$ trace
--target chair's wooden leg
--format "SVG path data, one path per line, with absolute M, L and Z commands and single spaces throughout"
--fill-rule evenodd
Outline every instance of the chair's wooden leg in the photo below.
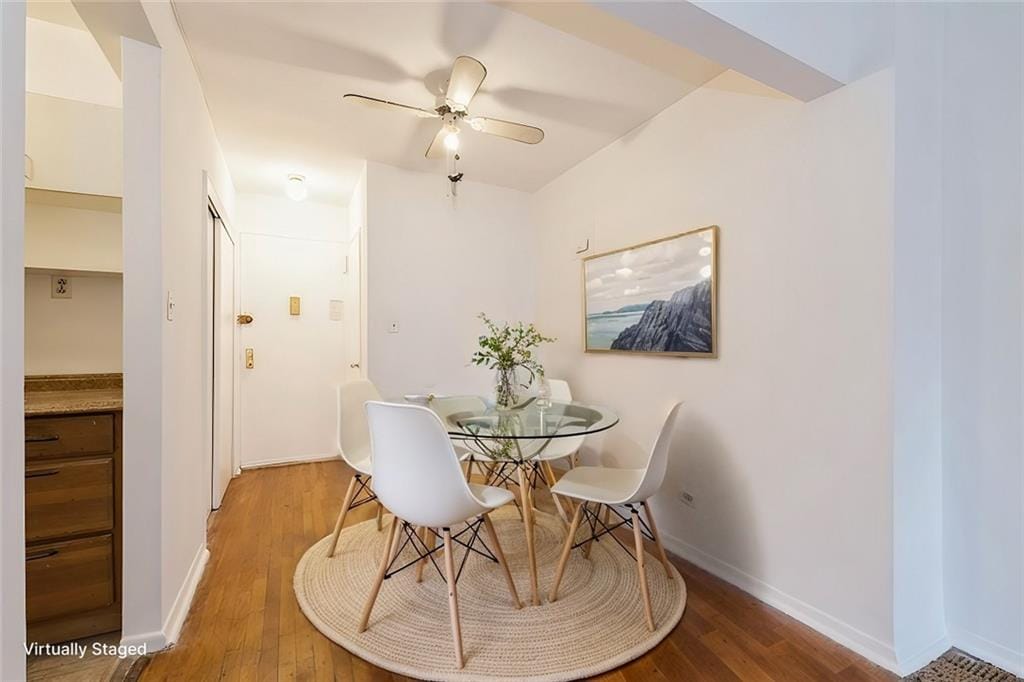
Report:
M 521 605 L 511 573 L 492 522 L 488 514 L 484 514 L 483 519 L 485 527 L 494 545 L 494 554 L 503 570 L 515 608 L 520 609 Z
M 466 474 L 466 482 L 471 483 L 474 459 L 471 455 L 467 461 Z
M 660 559 L 666 574 L 669 579 L 673 579 L 673 575 L 670 569 L 669 562 L 658 532 L 652 512 L 646 501 L 641 503 L 644 509 L 659 555 Z
M 364 607 L 358 631 L 362 634 L 367 628 L 372 609 L 381 587 L 394 550 L 397 529 L 399 521 L 397 517 L 393 517 L 377 574 L 375 581 Z
M 431 528 L 421 527 L 421 539 L 424 545 L 428 550 L 433 549 L 436 545 L 437 536 Z M 416 569 L 416 582 L 419 583 L 423 581 L 423 572 L 429 559 L 425 556 L 419 562 Z M 428 538 L 430 541 L 428 544 Z
M 454 561 L 450 529 L 444 527 L 443 534 L 446 576 L 448 589 L 449 606 L 452 630 L 456 659 L 456 665 L 460 670 L 464 667 L 463 653 L 457 595 L 456 576 L 454 566 Z
M 377 530 L 381 532 L 383 525 L 383 517 L 384 509 L 382 504 L 378 500 L 377 504 L 376 519 Z
M 530 576 L 531 592 L 531 603 L 536 606 L 540 605 L 540 601 L 534 540 L 533 514 L 530 484 L 523 465 L 517 465 L 518 478 L 521 494 L 521 508 L 523 516 L 523 523 L 527 546 Z
M 576 505 L 576 510 L 572 518 L 557 568 L 553 583 L 549 593 L 549 601 L 553 602 L 557 600 L 557 594 L 560 582 L 571 551 L 575 536 L 576 531 L 579 525 L 583 509 L 583 502 Z
M 635 508 L 631 508 L 631 517 L 634 534 L 637 568 L 646 620 L 649 630 L 653 632 L 656 629 L 653 617 L 645 569 L 645 555 L 643 543 L 643 537 L 641 528 L 639 515 Z
M 568 527 L 569 518 L 563 506 L 562 498 L 552 492 L 551 496 L 559 516 L 564 526 Z M 549 491 L 556 481 L 553 468 L 549 461 L 545 461 L 541 464 L 544 468 L 544 473 L 548 483 Z
M 357 476 L 353 476 L 350 481 L 342 506 L 333 531 L 333 535 L 331 545 L 327 556 L 332 558 L 335 554 L 341 531 L 348 511 L 354 497 L 358 478 Z

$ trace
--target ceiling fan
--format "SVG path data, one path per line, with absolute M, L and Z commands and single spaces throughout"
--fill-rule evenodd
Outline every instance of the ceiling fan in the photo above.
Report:
M 406 105 L 372 97 L 350 93 L 343 96 L 373 107 L 407 112 L 422 118 L 438 118 L 442 120 L 441 128 L 432 140 L 425 153 L 426 158 L 442 158 L 446 152 L 457 152 L 459 145 L 459 123 L 464 121 L 471 128 L 476 131 L 509 139 L 528 144 L 537 144 L 544 139 L 544 131 L 537 127 L 493 118 L 469 115 L 469 106 L 488 72 L 480 61 L 468 56 L 460 56 L 455 59 L 447 86 L 444 103 L 434 109 L 429 109 Z

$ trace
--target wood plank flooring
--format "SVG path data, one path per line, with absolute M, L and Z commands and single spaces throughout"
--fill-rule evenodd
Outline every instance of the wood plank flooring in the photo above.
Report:
M 232 481 L 221 510 L 212 515 L 209 530 L 210 559 L 178 645 L 155 656 L 143 674 L 142 680 L 338 680 L 348 682 L 408 680 L 373 666 L 330 642 L 311 626 L 298 607 L 291 584 L 296 563 L 309 546 L 330 532 L 351 473 L 339 460 L 249 471 Z M 688 603 L 683 619 L 669 637 L 642 658 L 596 679 L 606 682 L 697 680 L 800 682 L 890 680 L 898 678 L 756 599 L 682 560 L 672 558 L 688 585 Z M 352 523 L 373 517 L 375 505 L 364 505 L 350 515 Z M 551 508 L 550 499 L 538 494 L 538 507 Z

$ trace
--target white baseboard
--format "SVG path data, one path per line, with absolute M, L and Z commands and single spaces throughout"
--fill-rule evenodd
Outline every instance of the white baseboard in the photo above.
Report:
M 340 455 L 336 454 L 324 455 L 317 455 L 298 455 L 289 457 L 256 461 L 242 464 L 239 470 L 246 470 L 269 467 L 290 465 L 293 464 L 328 461 L 336 459 L 340 459 Z
M 916 654 L 908 657 L 904 660 L 900 660 L 898 665 L 897 674 L 903 677 L 919 670 L 938 658 L 951 648 L 952 644 L 948 636 L 944 635 L 924 648 Z
M 950 628 L 950 638 L 953 646 L 974 657 L 990 663 L 1024 679 L 1024 652 L 1016 652 L 1008 647 L 971 632 L 955 628 Z
M 165 649 L 168 645 L 164 631 L 153 631 L 155 632 L 144 633 L 133 635 L 123 636 L 120 642 L 122 646 L 128 646 L 137 647 L 144 646 L 147 653 L 153 653 Z
M 715 557 L 671 535 L 663 534 L 662 539 L 668 550 L 676 554 L 755 597 L 761 601 L 783 612 L 872 662 L 892 672 L 897 672 L 897 663 L 894 650 L 891 646 L 776 588 Z
M 163 630 L 122 637 L 121 644 L 134 646 L 145 645 L 147 653 L 151 653 L 159 651 L 173 645 L 177 640 L 187 616 L 196 591 L 210 557 L 210 553 L 204 543 L 197 551 L 184 582 L 180 588 L 169 613 L 163 624 Z
M 197 551 L 185 580 L 179 591 L 164 623 L 163 630 L 165 634 L 167 646 L 173 645 L 177 640 L 186 619 L 196 591 L 210 556 L 210 552 L 204 543 Z

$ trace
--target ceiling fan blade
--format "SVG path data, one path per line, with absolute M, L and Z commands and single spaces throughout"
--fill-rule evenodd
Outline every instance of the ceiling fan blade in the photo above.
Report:
M 442 126 L 431 142 L 426 151 L 425 157 L 429 159 L 436 159 L 443 158 L 447 152 L 444 143 L 444 139 L 448 131 Z
M 414 114 L 422 118 L 438 118 L 439 114 L 432 110 L 406 105 L 385 100 L 356 94 L 349 93 L 344 95 L 343 99 L 351 99 L 362 104 L 376 108 L 388 110 L 399 110 Z
M 465 55 L 457 57 L 453 64 L 446 95 L 446 102 L 450 108 L 465 112 L 486 76 L 487 72 L 483 64 L 474 58 Z
M 466 119 L 472 129 L 477 131 L 506 138 L 528 144 L 536 144 L 544 140 L 544 131 L 538 127 L 486 117 L 472 117 Z

